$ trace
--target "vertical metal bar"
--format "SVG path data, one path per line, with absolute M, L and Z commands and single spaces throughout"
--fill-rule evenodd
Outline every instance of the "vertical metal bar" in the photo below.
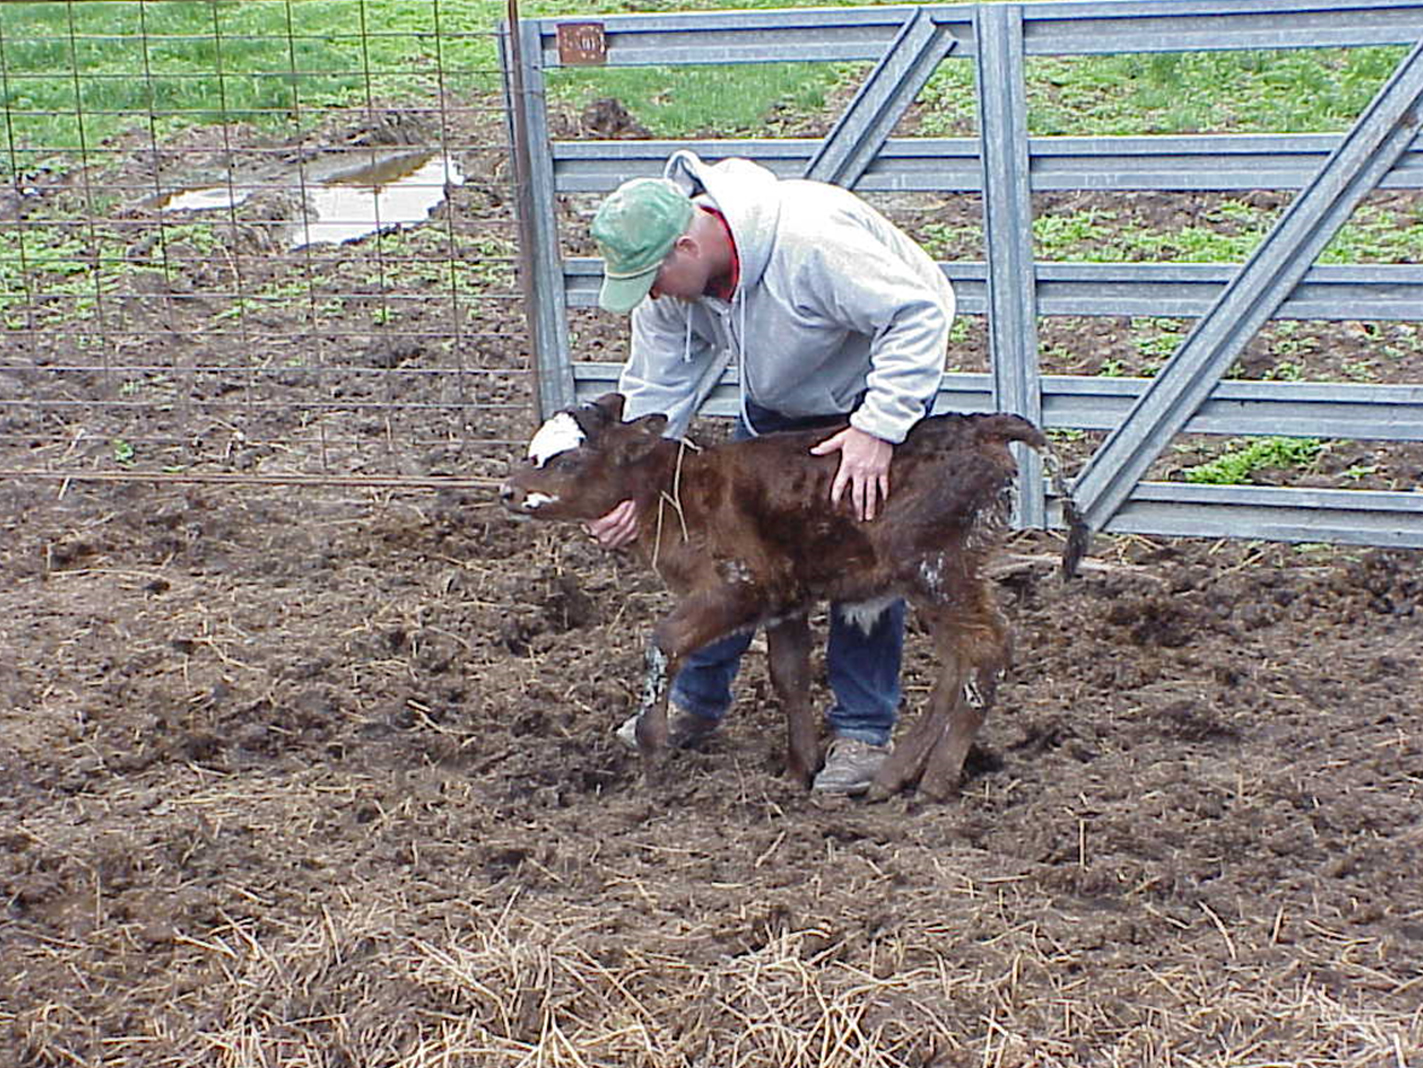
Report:
M 214 74 L 218 90 L 219 112 L 222 117 L 223 175 L 227 204 L 225 212 L 233 249 L 228 265 L 233 278 L 231 309 L 237 313 L 235 317 L 236 330 L 241 339 L 241 351 L 245 354 L 246 388 L 241 395 L 246 408 L 245 416 L 250 420 L 255 409 L 259 381 L 256 348 L 251 336 L 252 303 L 247 294 L 243 255 L 238 251 L 240 226 L 236 206 L 241 202 L 236 195 L 234 176 L 237 158 L 232 139 L 235 119 L 228 105 L 227 80 L 223 65 L 222 13 L 216 4 L 211 9 L 213 38 Z M 247 421 L 241 429 L 245 431 L 253 424 Z
M 14 220 L 14 243 L 18 285 L 23 289 L 26 327 L 29 332 L 35 329 L 35 294 L 29 260 L 27 235 L 30 231 L 23 221 L 23 214 L 16 209 Z M 10 170 L 9 181 L 12 187 L 11 194 L 18 206 L 22 196 L 24 169 L 20 162 L 20 154 L 17 148 L 14 116 L 10 107 L 3 108 L 6 155 Z M 5 48 L 4 18 L 0 16 L 0 99 L 12 100 L 8 58 Z M 0 300 L 0 310 L 6 323 L 14 320 L 14 314 L 8 299 Z M 0 271 L 10 267 L 4 258 L 0 258 Z
M 987 271 L 988 320 L 995 406 L 1000 410 L 1014 412 L 1040 425 L 1042 412 L 1038 359 L 1036 277 L 1032 243 L 1032 217 L 1021 6 L 1013 4 L 980 4 L 975 8 L 976 64 Z M 1036 453 L 1018 447 L 1020 475 L 1014 521 L 1019 527 L 1046 527 L 1046 508 L 1041 462 Z
M 880 150 L 900 118 L 956 42 L 945 27 L 937 26 L 926 8 L 916 8 L 803 171 L 805 177 L 853 188 Z
M 74 95 L 76 130 L 80 162 L 79 179 L 85 216 L 82 222 L 91 250 L 94 321 L 93 333 L 86 328 L 79 336 L 81 343 L 94 342 L 100 346 L 102 365 L 102 379 L 109 390 L 115 390 L 111 354 L 116 349 L 107 325 L 104 277 L 109 269 L 105 257 L 105 248 L 97 229 L 98 206 L 93 181 L 97 159 L 91 158 L 86 116 L 84 82 L 81 78 L 77 42 L 80 35 L 76 21 L 74 0 L 68 0 L 66 7 L 69 73 Z
M 1138 398 L 1124 420 L 1096 452 L 1077 480 L 1074 495 L 1092 529 L 1100 529 L 1111 519 L 1167 443 L 1195 413 L 1246 344 L 1288 296 L 1361 199 L 1388 173 L 1423 128 L 1418 107 L 1423 94 L 1423 46 L 1420 42 L 1400 64 L 1309 184 L 1302 190 L 1160 372 Z
M 382 232 L 380 212 L 380 199 L 372 197 L 372 219 L 375 227 L 372 238 L 378 281 L 376 319 L 383 324 L 391 321 L 390 293 L 391 289 L 391 273 L 387 260 L 387 238 Z M 376 127 L 377 108 L 375 104 L 374 71 L 370 54 L 371 30 L 368 21 L 367 0 L 359 0 L 357 7 L 360 54 L 360 71 L 365 93 L 365 110 L 371 129 Z M 387 369 L 378 375 L 383 387 L 384 424 L 386 453 L 392 472 L 400 472 L 399 460 L 395 450 L 392 420 L 396 397 L 396 376 Z M 377 159 L 376 146 L 372 143 L 367 154 L 368 166 L 373 168 Z
M 472 403 L 464 351 L 465 309 L 462 305 L 454 264 L 457 257 L 458 243 L 456 236 L 457 211 L 451 203 L 444 214 L 444 243 L 451 261 L 447 266 L 447 294 L 450 311 L 451 353 L 455 369 L 454 388 L 458 406 L 465 407 Z M 435 55 L 436 88 L 439 111 L 440 156 L 448 175 L 451 169 L 455 137 L 450 125 L 449 107 L 451 96 L 447 85 L 440 0 L 430 0 L 432 20 L 432 42 Z M 459 419 L 460 437 L 467 442 L 469 438 L 469 423 Z M 447 398 L 449 392 L 441 388 L 441 402 Z
M 538 419 L 574 402 L 575 391 L 568 340 L 562 258 L 559 249 L 551 155 L 549 150 L 546 99 L 537 21 L 523 22 L 519 17 L 517 0 L 508 0 L 508 15 L 499 38 L 515 170 L 515 204 L 519 239 L 518 266 L 532 346 Z

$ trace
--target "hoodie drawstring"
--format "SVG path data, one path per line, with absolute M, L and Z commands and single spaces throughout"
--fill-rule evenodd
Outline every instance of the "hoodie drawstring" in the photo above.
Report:
M 744 340 L 746 332 L 746 304 L 744 292 L 738 291 L 733 298 L 735 305 L 739 310 L 740 328 L 734 340 L 738 365 L 739 401 L 741 421 L 753 438 L 760 434 L 749 417 L 747 404 L 748 398 L 748 373 L 744 351 Z

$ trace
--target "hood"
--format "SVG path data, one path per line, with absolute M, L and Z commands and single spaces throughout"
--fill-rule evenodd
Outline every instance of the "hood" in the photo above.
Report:
M 749 160 L 733 158 L 708 165 L 690 150 L 679 150 L 668 159 L 663 174 L 692 196 L 706 195 L 727 220 L 740 260 L 741 286 L 748 288 L 758 284 L 769 262 L 779 217 L 780 203 L 779 178 L 768 169 Z

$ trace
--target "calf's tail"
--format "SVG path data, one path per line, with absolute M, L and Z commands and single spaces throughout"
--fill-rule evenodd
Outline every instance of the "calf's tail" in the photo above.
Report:
M 1007 442 L 1021 442 L 1036 450 L 1042 457 L 1053 491 L 1059 499 L 1064 524 L 1067 530 L 1067 538 L 1063 553 L 1062 572 L 1065 577 L 1073 577 L 1090 547 L 1090 530 L 1075 502 L 1065 479 L 1061 462 L 1046 435 L 1030 421 L 1012 413 L 996 413 L 986 417 L 979 431 Z
M 1078 508 L 1063 474 L 1061 461 L 1049 445 L 1045 444 L 1040 450 L 1051 485 L 1059 499 L 1064 524 L 1067 529 L 1067 537 L 1062 559 L 1062 573 L 1065 578 L 1074 577 L 1082 560 L 1090 549 L 1090 529 Z

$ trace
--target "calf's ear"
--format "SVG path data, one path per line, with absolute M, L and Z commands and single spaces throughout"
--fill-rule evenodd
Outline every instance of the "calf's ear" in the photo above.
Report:
M 625 397 L 621 393 L 611 392 L 601 396 L 594 400 L 570 409 L 570 413 L 583 431 L 591 439 L 596 439 L 606 427 L 621 424 Z
M 632 425 L 636 426 L 645 434 L 653 438 L 660 438 L 663 434 L 668 423 L 668 417 L 663 414 L 650 414 L 633 421 Z
M 593 402 L 593 406 L 601 410 L 607 417 L 610 423 L 622 423 L 625 398 L 620 392 L 610 392 L 599 397 Z
M 624 425 L 632 431 L 623 447 L 623 456 L 628 462 L 637 461 L 648 455 L 661 440 L 668 421 L 664 414 L 649 414 Z

